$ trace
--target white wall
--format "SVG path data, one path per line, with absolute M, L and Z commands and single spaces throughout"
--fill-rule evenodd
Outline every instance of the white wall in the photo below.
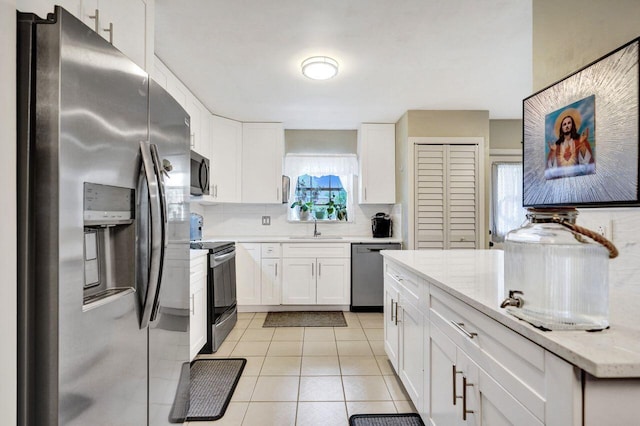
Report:
M 564 0 L 560 2 L 556 0 L 533 0 L 533 76 L 534 90 L 539 90 L 588 64 L 625 43 L 637 37 L 640 12 L 640 2 L 636 0 Z M 610 262 L 610 287 L 615 288 L 623 287 L 640 294 L 640 287 L 635 284 L 640 273 L 640 208 L 618 208 L 614 209 L 581 209 L 577 224 L 591 228 L 598 224 L 611 224 L 613 229 L 613 241 L 620 253 L 619 257 Z M 617 311 L 612 307 L 612 321 Z M 617 301 L 611 300 L 611 307 L 615 306 Z
M 221 204 L 202 207 L 192 203 L 192 212 L 199 213 L 204 216 L 203 238 L 207 238 L 255 236 L 293 236 L 298 235 L 313 236 L 314 221 L 302 223 L 287 222 L 288 205 L 234 204 Z M 370 218 L 378 212 L 384 212 L 392 216 L 394 230 L 400 235 L 401 223 L 400 205 L 360 205 L 356 203 L 354 208 L 355 214 L 353 222 L 318 222 L 318 230 L 324 236 L 371 236 L 371 223 Z M 261 224 L 262 215 L 271 216 L 271 225 L 267 226 Z
M 17 317 L 16 282 L 17 278 L 16 235 L 16 138 L 15 60 L 16 32 L 16 0 L 0 0 L 0 72 L 0 142 L 2 146 L 2 154 L 0 158 L 0 198 L 3 208 L 0 223 L 0 271 L 2 277 L 0 284 L 0 339 L 3 347 L 0 353 L 0 410 L 3 424 L 17 424 L 16 412 L 16 380 L 17 376 L 16 361 L 17 346 L 16 337 Z

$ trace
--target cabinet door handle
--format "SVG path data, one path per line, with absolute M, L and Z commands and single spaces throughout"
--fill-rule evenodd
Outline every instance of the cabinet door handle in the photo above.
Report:
M 366 202 L 367 199 L 367 190 L 365 186 L 364 191 L 364 198 Z
M 191 315 L 195 316 L 195 305 L 194 294 L 192 294 L 190 298 L 191 298 Z
M 471 414 L 475 412 L 472 410 L 467 410 L 467 387 L 469 386 L 473 386 L 473 384 L 467 382 L 467 378 L 463 375 L 463 391 L 462 400 L 463 404 L 462 411 L 462 417 L 463 421 L 467 421 L 467 414 Z
M 458 323 L 452 320 L 451 319 L 450 323 L 467 337 L 471 339 L 472 339 L 477 336 L 478 336 L 478 334 L 474 332 L 470 332 L 465 329 L 464 328 L 464 323 Z
M 457 396 L 456 383 L 456 375 L 458 374 L 462 374 L 462 372 L 461 371 L 457 371 L 455 363 L 453 366 L 452 364 L 452 383 L 453 403 L 454 407 L 457 403 L 457 399 L 461 399 L 463 397 Z
M 88 17 L 91 19 L 95 20 L 95 24 L 94 29 L 96 33 L 99 33 L 100 28 L 99 23 L 99 10 L 97 9 L 95 9 L 95 11 L 94 15 L 89 15 Z
M 400 305 L 399 307 L 397 300 L 395 303 L 396 308 L 395 311 L 395 325 L 397 325 L 399 321 L 400 323 L 399 316 L 399 311 Z
M 322 276 L 321 275 L 321 263 L 318 263 L 318 277 Z
M 277 278 L 278 274 L 278 265 L 276 262 L 275 267 L 275 275 Z
M 395 322 L 394 311 L 394 306 L 395 302 L 394 299 L 391 299 L 390 308 L 390 320 L 391 322 Z
M 314 275 L 314 264 L 313 263 L 311 264 L 312 268 L 311 273 L 312 271 L 312 278 Z
M 190 146 L 193 148 L 195 148 L 195 134 L 191 133 L 193 134 L 190 134 Z
M 105 28 L 102 30 L 109 33 L 109 43 L 113 45 L 113 23 L 110 23 L 108 28 Z
M 276 187 L 276 200 L 279 201 L 280 199 L 280 188 L 278 187 Z

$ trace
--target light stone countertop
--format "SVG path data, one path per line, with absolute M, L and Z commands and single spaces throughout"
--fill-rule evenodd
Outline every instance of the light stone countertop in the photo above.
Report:
M 368 236 L 342 236 L 322 235 L 319 237 L 314 237 L 311 235 L 279 236 L 265 236 L 232 236 L 212 238 L 203 238 L 203 241 L 234 241 L 238 243 L 248 243 L 253 242 L 258 243 L 267 242 L 290 243 L 306 243 L 310 242 L 325 243 L 333 243 L 337 242 L 352 243 L 377 243 L 381 244 L 388 243 L 402 243 L 401 237 L 381 238 L 375 238 Z
M 190 252 L 190 260 L 192 260 L 196 259 L 200 257 L 206 256 L 208 254 L 209 250 L 205 249 L 191 249 Z
M 382 251 L 383 256 L 399 263 L 423 277 L 436 286 L 553 353 L 598 378 L 640 378 L 640 326 L 637 313 L 640 308 L 640 298 L 638 294 L 610 287 L 610 328 L 599 332 L 573 331 L 543 331 L 506 313 L 499 305 L 504 298 L 503 259 L 503 250 L 406 250 L 404 251 Z

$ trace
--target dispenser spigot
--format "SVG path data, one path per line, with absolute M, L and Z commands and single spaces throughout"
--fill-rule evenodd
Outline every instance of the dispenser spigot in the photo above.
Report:
M 520 308 L 524 305 L 524 299 L 518 295 L 523 295 L 523 292 L 518 290 L 509 290 L 509 296 L 501 303 L 500 307 L 505 308 L 508 306 L 512 306 Z

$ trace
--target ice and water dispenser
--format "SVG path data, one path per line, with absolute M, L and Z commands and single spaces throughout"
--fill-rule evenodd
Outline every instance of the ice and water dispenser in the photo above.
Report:
M 136 240 L 135 217 L 135 198 L 133 189 L 92 183 L 84 183 L 84 210 L 83 214 L 84 230 L 84 301 L 83 306 L 85 310 L 106 303 L 112 295 L 127 294 L 134 291 L 136 279 Z

